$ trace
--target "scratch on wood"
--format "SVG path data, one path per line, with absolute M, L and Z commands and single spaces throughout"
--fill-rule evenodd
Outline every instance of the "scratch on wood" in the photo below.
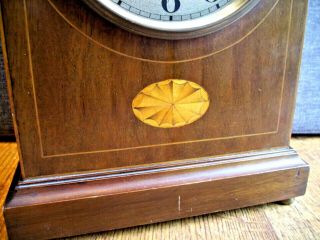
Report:
M 181 198 L 179 194 L 178 199 L 178 210 L 180 213 L 181 209 Z

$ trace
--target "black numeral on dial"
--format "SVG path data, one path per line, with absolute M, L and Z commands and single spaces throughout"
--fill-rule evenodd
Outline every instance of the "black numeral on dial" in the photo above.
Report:
M 179 10 L 179 9 L 181 5 L 180 0 L 161 0 L 162 7 L 165 11 L 169 13 L 173 13 Z M 219 0 L 205 0 L 206 2 L 213 3 L 217 2 Z
M 169 13 L 173 13 L 179 10 L 180 6 L 181 5 L 180 0 L 162 0 L 162 7 L 165 11 Z

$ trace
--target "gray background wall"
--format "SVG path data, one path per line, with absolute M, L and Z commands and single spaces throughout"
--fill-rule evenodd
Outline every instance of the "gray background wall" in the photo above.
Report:
M 7 135 L 12 135 L 13 133 L 13 128 L 10 110 L 8 97 L 7 92 L 7 87 L 4 73 L 4 69 L 3 62 L 1 44 L 0 45 L 0 136 Z
M 307 26 L 303 54 L 298 92 L 297 102 L 294 120 L 293 132 L 305 134 L 311 133 L 315 134 L 320 132 L 320 0 L 309 0 L 309 9 L 307 21 Z
M 309 0 L 309 11 L 307 21 L 307 25 L 300 76 L 300 80 L 298 92 L 297 103 L 294 120 L 293 133 L 300 134 L 320 134 L 320 13 L 320 0 Z M 1 53 L 0 56 L 0 135 L 8 135 L 13 134 L 13 130 L 11 117 L 6 89 L 6 85 L 3 68 L 3 61 Z

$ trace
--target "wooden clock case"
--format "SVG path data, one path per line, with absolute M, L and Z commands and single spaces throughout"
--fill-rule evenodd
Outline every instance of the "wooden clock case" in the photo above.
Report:
M 168 40 L 146 37 L 123 30 L 100 16 L 81 1 L 73 0 L 5 0 L 1 2 L 2 25 L 2 37 L 7 76 L 20 158 L 20 177 L 7 201 L 4 211 L 9 236 L 15 239 L 33 239 L 52 238 L 82 234 L 157 222 L 289 199 L 305 194 L 309 168 L 289 145 L 307 6 L 307 0 L 261 0 L 251 11 L 222 29 L 202 37 L 180 40 Z M 167 79 L 183 79 L 193 81 L 206 89 L 210 98 L 210 105 L 205 115 L 196 122 L 182 127 L 165 129 L 149 126 L 138 120 L 133 114 L 131 104 L 137 93 L 146 86 Z

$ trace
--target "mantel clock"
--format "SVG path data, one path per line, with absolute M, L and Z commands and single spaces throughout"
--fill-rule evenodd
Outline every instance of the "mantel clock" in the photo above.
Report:
M 304 194 L 307 182 L 309 167 L 289 145 L 307 6 L 307 0 L 81 0 L 5 0 L 1 2 L 2 39 L 10 97 L 20 158 L 19 177 L 13 192 L 8 198 L 4 213 L 9 235 L 15 239 L 33 239 L 54 238 L 140 225 L 272 202 L 288 200 Z

